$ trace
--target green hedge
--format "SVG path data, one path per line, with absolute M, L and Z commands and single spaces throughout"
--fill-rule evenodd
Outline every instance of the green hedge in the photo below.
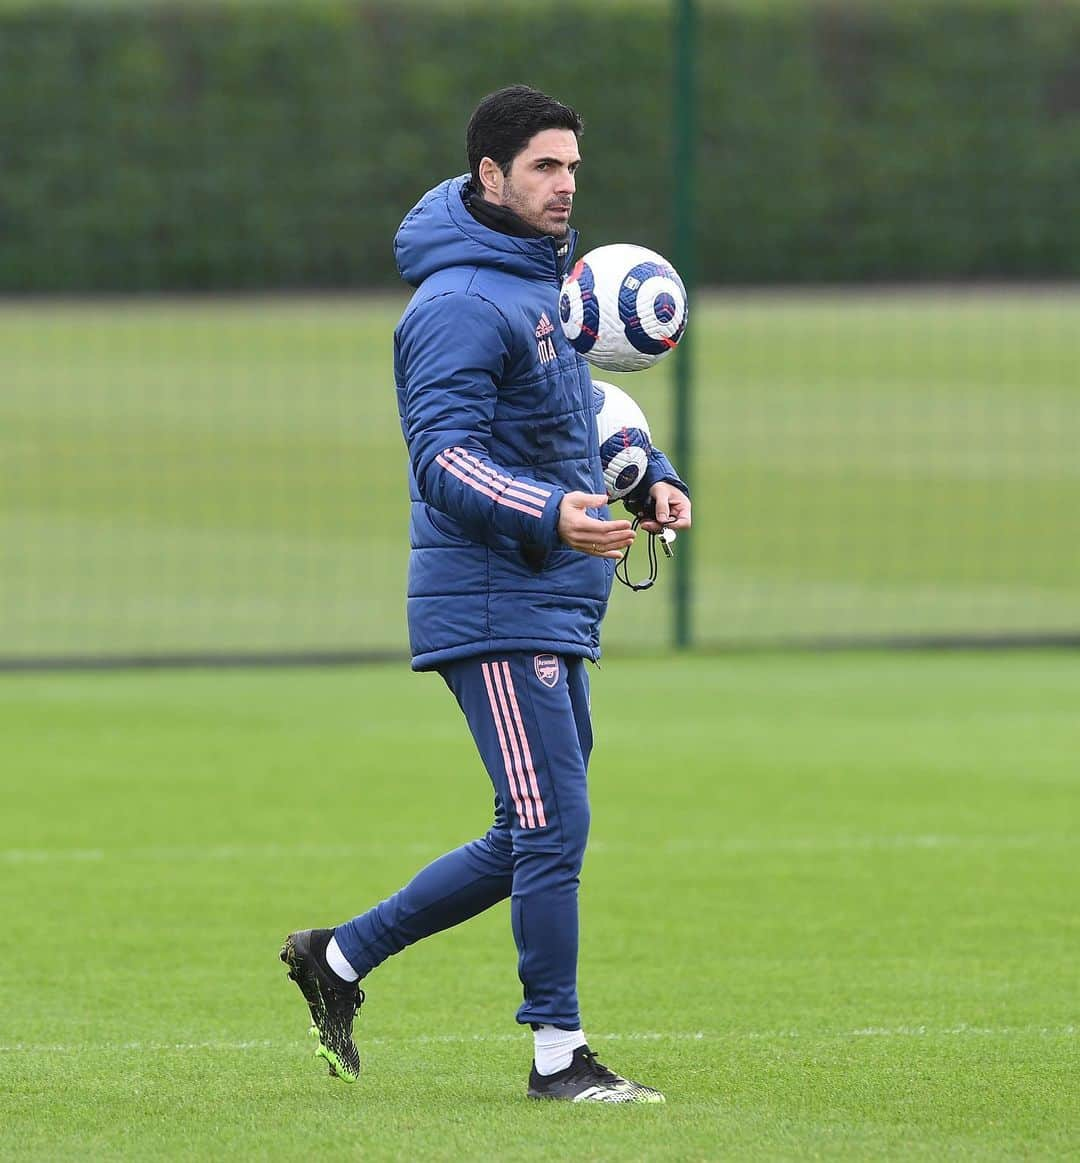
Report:
M 460 4 L 351 0 L 214 4 L 179 1 L 139 5 L 21 4 L 0 8 L 0 291 L 382 286 L 396 282 L 390 243 L 399 219 L 429 185 L 464 168 L 463 127 L 477 98 L 502 84 L 523 79 L 579 107 L 587 122 L 576 224 L 587 247 L 620 238 L 669 247 L 672 125 L 671 6 L 661 0 L 528 3 L 487 0 Z M 707 282 L 1078 276 L 1080 265 L 1080 0 L 773 0 L 714 0 L 700 5 L 700 275 Z

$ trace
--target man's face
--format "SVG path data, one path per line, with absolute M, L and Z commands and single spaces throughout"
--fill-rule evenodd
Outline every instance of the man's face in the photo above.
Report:
M 481 174 L 485 188 L 485 197 L 512 210 L 525 221 L 544 233 L 560 238 L 567 234 L 575 186 L 575 174 L 580 162 L 577 138 L 572 130 L 548 129 L 534 135 L 523 150 L 513 159 L 510 174 L 505 176 L 493 162 L 485 169 L 486 158 L 481 164 Z

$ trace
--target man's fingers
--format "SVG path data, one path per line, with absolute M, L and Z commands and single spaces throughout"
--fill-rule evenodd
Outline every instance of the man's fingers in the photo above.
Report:
M 632 522 L 625 520 L 615 520 L 607 521 L 586 517 L 580 517 L 574 523 L 573 528 L 579 534 L 590 539 L 607 536 L 624 536 L 632 530 Z
M 577 509 L 584 510 L 591 508 L 598 508 L 607 504 L 608 500 L 606 494 L 587 494 L 577 491 L 565 494 L 564 502 Z
M 628 546 L 633 542 L 635 535 L 631 522 L 627 520 L 605 520 L 588 515 L 586 510 L 603 506 L 609 502 L 606 494 L 590 494 L 575 491 L 566 494 L 560 506 L 558 529 L 561 540 L 573 549 L 590 555 L 620 559 Z
M 594 529 L 580 531 L 572 547 L 586 553 L 598 556 L 620 558 L 637 536 L 631 527 L 620 530 L 614 530 L 608 527 L 614 523 L 594 522 Z
M 690 528 L 691 522 L 689 510 L 677 508 L 669 512 L 667 521 L 662 523 L 658 520 L 644 520 L 639 524 L 643 530 L 650 533 L 659 533 L 665 528 L 680 530 Z

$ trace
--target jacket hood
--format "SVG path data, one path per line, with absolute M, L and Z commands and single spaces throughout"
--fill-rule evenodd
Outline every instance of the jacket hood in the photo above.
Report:
M 443 182 L 428 192 L 405 217 L 394 238 L 394 252 L 401 277 L 414 288 L 439 271 L 454 267 L 487 267 L 528 278 L 546 278 L 558 283 L 576 245 L 577 232 L 571 229 L 567 254 L 561 261 L 556 257 L 556 241 L 550 236 L 537 239 L 516 238 L 488 228 L 473 218 L 463 201 L 462 192 L 470 177 L 466 174 Z

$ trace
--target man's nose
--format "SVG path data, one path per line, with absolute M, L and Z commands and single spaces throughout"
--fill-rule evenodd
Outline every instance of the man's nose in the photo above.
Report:
M 557 192 L 572 194 L 576 192 L 575 176 L 569 169 L 560 171 L 559 180 L 557 184 Z

